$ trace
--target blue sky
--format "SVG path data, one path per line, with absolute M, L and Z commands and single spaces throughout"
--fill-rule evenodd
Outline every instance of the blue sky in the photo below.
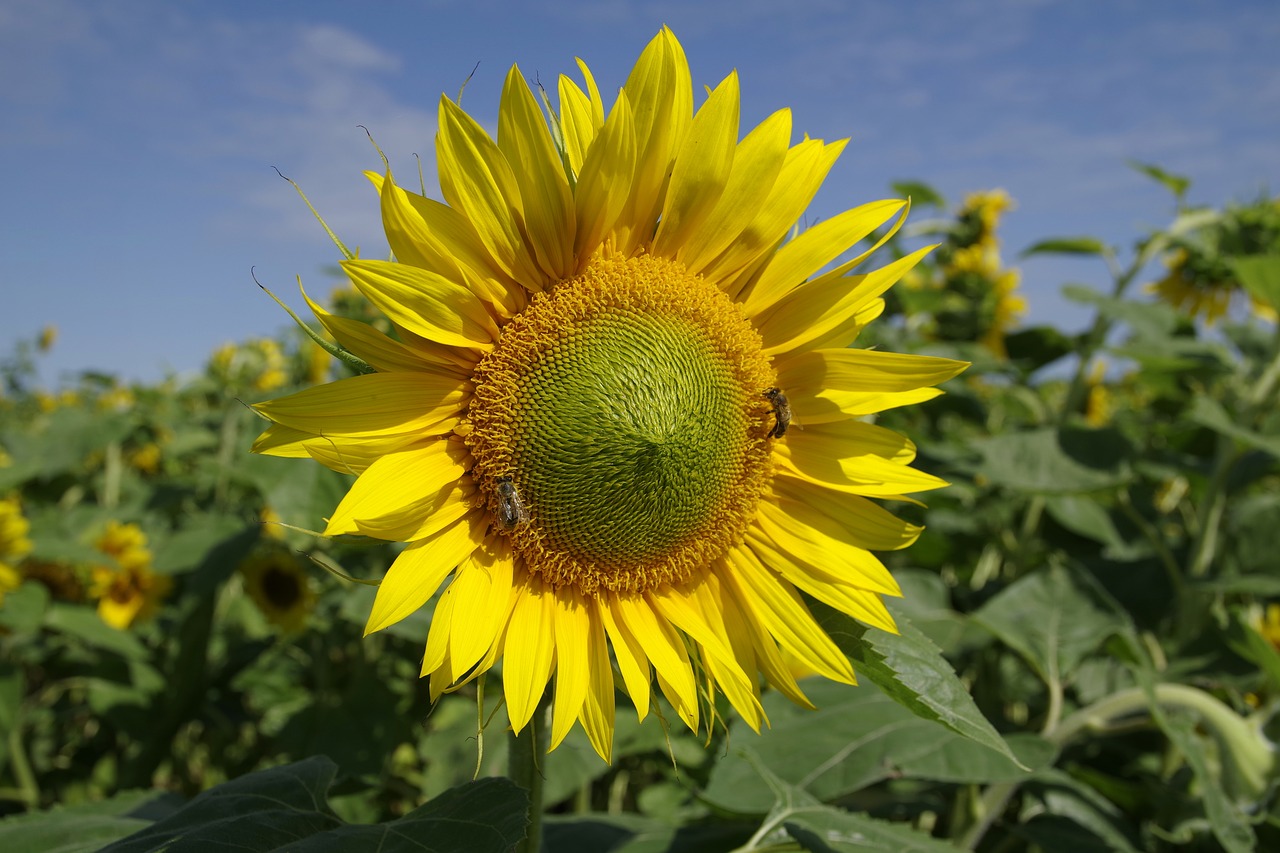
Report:
M 1003 186 L 1019 203 L 1003 229 L 1006 260 L 1042 236 L 1094 234 L 1123 247 L 1173 213 L 1168 194 L 1126 166 L 1129 158 L 1151 162 L 1193 178 L 1191 201 L 1217 204 L 1280 189 L 1280 4 L 1274 2 L 1124 2 L 1004 0 L 897 3 L 836 0 L 715 0 L 651 3 L 622 0 L 561 0 L 551 3 L 430 0 L 367 3 L 0 0 L 0 226 L 7 260 L 1 273 L 0 358 L 51 322 L 60 328 L 59 343 L 40 363 L 46 386 L 90 368 L 148 381 L 198 368 L 217 345 L 277 331 L 286 320 L 250 279 L 251 267 L 268 288 L 293 295 L 296 274 L 320 296 L 329 293 L 333 247 L 276 168 L 300 183 L 334 229 L 367 256 L 384 255 L 374 192 L 360 172 L 380 165 L 360 125 L 367 126 L 401 175 L 422 155 L 430 186 L 436 104 L 442 91 L 454 94 L 477 63 L 463 106 L 494 128 L 498 93 L 510 63 L 549 84 L 583 57 L 606 92 L 618 88 L 643 45 L 664 22 L 673 27 L 689 55 L 696 86 L 716 83 L 735 67 L 741 75 L 744 130 L 778 108 L 791 106 L 797 134 L 853 140 L 809 213 L 815 219 L 888 194 L 891 180 L 924 179 L 956 202 L 969 190 Z M 1086 317 L 1056 295 L 1065 281 L 1103 281 L 1090 262 L 1030 258 L 1021 264 L 1033 322 L 1080 326 Z

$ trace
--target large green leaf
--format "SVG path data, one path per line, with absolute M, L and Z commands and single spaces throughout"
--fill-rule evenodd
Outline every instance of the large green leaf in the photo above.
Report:
M 895 824 L 823 805 L 803 789 L 787 783 L 759 760 L 753 762 L 762 782 L 773 792 L 774 804 L 753 839 L 753 846 L 765 849 L 784 848 L 788 839 L 799 843 L 804 849 L 818 853 L 843 853 L 847 851 L 881 851 L 885 853 L 955 853 L 959 848 L 903 825 Z
M 937 781 L 979 783 L 1020 780 L 1029 775 L 1008 755 L 956 733 L 934 721 L 918 716 L 871 684 L 849 686 L 812 678 L 800 684 L 818 709 L 810 712 L 773 693 L 763 698 L 771 727 L 758 737 L 739 721 L 730 728 L 730 752 L 714 766 L 703 798 L 724 810 L 742 814 L 762 814 L 770 808 L 775 796 L 750 759 L 736 748 L 744 747 L 787 784 L 799 787 L 818 801 L 831 802 L 892 777 Z M 1004 752 L 1015 752 L 1024 764 L 1034 766 L 1051 760 L 1053 747 L 1034 735 L 1024 735 L 1002 744 Z
M 974 442 L 974 447 L 982 456 L 981 473 L 991 484 L 1025 492 L 1048 494 L 1085 493 L 1115 487 L 1127 481 L 1130 475 L 1129 460 L 1132 450 L 1119 432 L 1107 429 L 1100 430 L 1039 428 L 1033 430 L 996 435 Z
M 1280 460 L 1280 437 L 1260 434 L 1239 425 L 1237 420 L 1217 402 L 1201 395 L 1194 397 L 1190 411 L 1185 415 L 1188 419 L 1214 431 L 1235 439 L 1249 446 L 1265 451 Z
M 1238 279 L 1255 300 L 1274 309 L 1280 309 L 1280 255 L 1263 255 L 1228 258 L 1227 262 Z
M 820 624 L 855 665 L 855 670 L 863 677 L 877 685 L 885 695 L 919 718 L 939 723 L 961 736 L 991 749 L 1016 762 L 1005 741 L 976 706 L 967 688 L 938 648 L 905 618 L 897 618 L 900 634 L 864 627 L 844 614 L 825 607 L 815 607 Z
M 151 853 L 179 849 L 234 853 L 264 853 L 287 850 L 293 853 L 343 853 L 367 849 L 390 853 L 438 849 L 504 853 L 525 836 L 528 804 L 527 795 L 507 779 L 487 779 L 449 790 L 397 820 L 377 825 L 344 825 L 326 802 L 337 767 L 326 758 L 318 757 L 244 776 L 204 792 L 179 811 L 104 849 L 104 853 Z
M 146 826 L 147 820 L 132 814 L 143 811 L 146 803 L 161 796 L 151 791 L 131 791 L 100 802 L 84 803 L 4 818 L 0 822 L 0 849 L 10 853 L 91 853 Z
M 1093 591 L 1063 567 L 1052 568 L 1027 575 L 996 595 L 973 615 L 974 621 L 986 628 L 1021 655 L 1047 683 L 1061 683 L 1090 654 L 1111 636 L 1126 629 L 1126 622 Z
M 96 611 L 82 606 L 54 602 L 48 609 L 44 624 L 48 628 L 83 641 L 92 647 L 114 653 L 126 658 L 140 659 L 147 656 L 147 649 L 134 634 L 114 628 L 104 623 Z

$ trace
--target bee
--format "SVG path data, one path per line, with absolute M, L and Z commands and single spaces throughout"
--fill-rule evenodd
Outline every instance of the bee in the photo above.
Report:
M 772 413 L 775 419 L 774 425 L 767 435 L 778 439 L 784 436 L 791 422 L 792 414 L 789 402 L 785 394 L 778 387 L 772 387 L 761 393 L 772 405 Z
M 511 477 L 505 475 L 498 477 L 494 480 L 498 501 L 497 515 L 501 527 L 505 530 L 510 530 L 518 525 L 529 521 L 529 514 Z

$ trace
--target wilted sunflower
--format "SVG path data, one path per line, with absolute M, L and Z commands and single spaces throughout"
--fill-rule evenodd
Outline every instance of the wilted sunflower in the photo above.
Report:
M 904 201 L 882 201 L 855 208 L 786 239 L 845 144 L 806 139 L 792 147 L 790 111 L 775 112 L 739 142 L 739 79 L 731 73 L 694 113 L 690 72 L 680 44 L 665 28 L 646 48 L 609 112 L 585 63 L 585 90 L 563 76 L 550 127 L 518 69 L 511 68 L 502 93 L 496 142 L 450 98 L 440 100 L 437 157 L 444 204 L 405 190 L 389 174 L 373 176 L 394 261 L 351 259 L 342 264 L 354 285 L 395 324 L 398 341 L 311 304 L 325 330 L 373 370 L 257 406 L 274 423 L 254 445 L 259 453 L 313 458 L 336 470 L 360 474 L 325 528 L 328 535 L 359 534 L 409 543 L 382 579 L 365 631 L 378 631 L 416 611 L 451 577 L 435 608 L 422 667 L 433 697 L 502 663 L 505 699 L 514 731 L 524 728 L 554 676 L 553 749 L 579 719 L 601 757 L 611 755 L 615 677 L 644 717 L 651 706 L 651 677 L 691 729 L 717 689 L 755 729 L 761 724 L 760 676 L 798 703 L 809 705 L 787 668 L 792 658 L 828 678 L 853 683 L 851 664 L 810 615 L 800 591 L 882 629 L 895 630 L 880 596 L 900 594 L 898 585 L 870 550 L 903 548 L 920 532 L 870 501 L 938 487 L 942 481 L 909 468 L 915 449 L 907 439 L 858 418 L 929 398 L 965 365 L 949 360 L 846 348 L 883 307 L 880 295 L 922 256 L 923 250 L 866 274 L 848 275 L 873 249 L 834 265 L 853 245 L 906 210 Z

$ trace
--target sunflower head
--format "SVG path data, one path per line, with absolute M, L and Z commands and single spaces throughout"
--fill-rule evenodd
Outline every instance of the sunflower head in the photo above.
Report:
M 884 307 L 881 295 L 928 251 L 855 273 L 877 246 L 849 251 L 878 228 L 891 235 L 905 218 L 906 203 L 886 200 L 851 209 L 787 239 L 844 145 L 806 138 L 792 146 L 791 114 L 780 110 L 740 139 L 738 77 L 728 75 L 696 110 L 688 63 L 674 34 L 665 29 L 650 42 L 609 109 L 585 63 L 582 83 L 561 77 L 558 110 L 548 117 L 515 67 L 503 86 L 496 140 L 447 96 L 440 104 L 437 156 L 442 202 L 404 189 L 389 171 L 372 175 L 394 262 L 350 258 L 342 264 L 354 287 L 383 317 L 369 324 L 309 303 L 326 332 L 371 371 L 256 406 L 273 424 L 254 445 L 259 453 L 310 458 L 359 477 L 329 520 L 326 535 L 358 534 L 408 543 L 381 582 L 366 631 L 382 630 L 439 594 L 421 668 L 434 696 L 460 686 L 503 660 L 504 694 L 513 729 L 522 730 L 553 680 L 552 748 L 579 722 L 600 755 L 610 757 L 616 677 L 644 718 L 657 688 L 694 729 L 721 691 L 754 728 L 764 721 L 758 693 L 765 682 L 805 705 L 793 666 L 852 683 L 852 667 L 810 615 L 801 591 L 875 626 L 895 629 L 880 597 L 899 589 L 871 550 L 905 548 L 920 532 L 870 500 L 939 487 L 943 482 L 908 468 L 915 450 L 907 440 L 858 418 L 929 398 L 963 363 L 847 348 Z
M 269 622 L 288 633 L 296 633 L 303 629 L 315 604 L 315 595 L 308 576 L 303 567 L 290 551 L 277 547 L 267 547 L 249 556 L 239 564 L 239 571 L 248 595 Z

